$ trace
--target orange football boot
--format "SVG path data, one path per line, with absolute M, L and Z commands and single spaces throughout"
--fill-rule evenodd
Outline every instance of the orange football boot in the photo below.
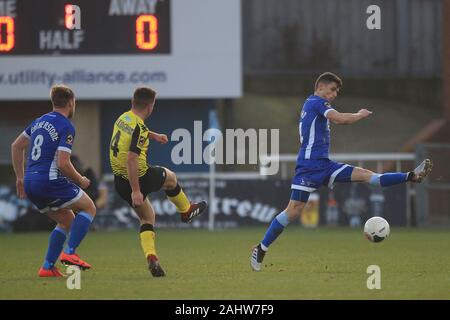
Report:
M 59 271 L 57 267 L 54 267 L 50 269 L 45 269 L 42 267 L 41 266 L 38 273 L 39 277 L 63 277 L 63 274 Z
M 78 254 L 68 254 L 64 252 L 62 252 L 60 258 L 61 263 L 64 265 L 72 265 L 79 266 L 82 270 L 86 270 L 91 268 L 91 265 L 81 259 Z

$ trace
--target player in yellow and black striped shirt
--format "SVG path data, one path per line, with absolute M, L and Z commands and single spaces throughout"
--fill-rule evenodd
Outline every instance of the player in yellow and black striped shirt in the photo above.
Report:
M 119 195 L 132 206 L 139 218 L 141 223 L 140 232 L 141 244 L 149 265 L 150 270 L 153 276 L 157 277 L 165 275 L 156 255 L 154 226 L 155 220 L 155 213 L 147 197 L 149 193 L 164 189 L 170 201 L 174 203 L 181 216 L 182 221 L 188 223 L 195 217 L 201 214 L 207 207 L 205 200 L 198 203 L 190 203 L 177 181 L 176 174 L 164 167 L 149 165 L 147 161 L 147 152 L 150 140 L 154 140 L 161 143 L 167 143 L 168 139 L 166 135 L 150 131 L 143 121 L 152 114 L 156 96 L 156 92 L 150 88 L 142 87 L 135 90 L 132 101 L 132 108 L 120 116 L 115 122 L 110 147 L 110 161 L 114 176 L 115 188 Z

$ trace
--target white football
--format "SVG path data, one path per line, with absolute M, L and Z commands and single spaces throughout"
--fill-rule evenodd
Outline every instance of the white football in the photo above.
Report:
M 390 231 L 390 227 L 389 224 L 384 218 L 380 217 L 373 217 L 369 219 L 365 222 L 364 229 L 364 233 L 366 237 L 369 241 L 377 243 L 382 241 L 389 236 Z

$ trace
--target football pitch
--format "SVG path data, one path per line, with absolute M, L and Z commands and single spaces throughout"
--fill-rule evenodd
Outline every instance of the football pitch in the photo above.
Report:
M 344 228 L 307 230 L 291 225 L 271 248 L 263 264 L 263 271 L 257 273 L 250 269 L 249 260 L 251 248 L 263 235 L 265 228 L 247 228 L 218 231 L 161 229 L 157 231 L 156 244 L 161 263 L 168 275 L 164 278 L 153 278 L 148 271 L 140 246 L 138 233 L 132 231 L 110 232 L 90 232 L 77 252 L 93 266 L 92 270 L 81 272 L 81 289 L 68 290 L 65 278 L 38 278 L 37 272 L 43 260 L 47 245 L 48 233 L 0 234 L 1 263 L 0 268 L 0 299 L 215 299 L 404 299 L 450 299 L 450 232 L 446 230 L 425 230 L 393 228 L 390 237 L 383 242 L 375 244 L 369 242 L 364 238 L 361 230 Z M 381 289 L 367 289 L 367 280 L 372 275 L 367 273 L 367 268 L 372 265 L 380 266 L 381 273 Z M 62 271 L 66 269 L 58 263 Z

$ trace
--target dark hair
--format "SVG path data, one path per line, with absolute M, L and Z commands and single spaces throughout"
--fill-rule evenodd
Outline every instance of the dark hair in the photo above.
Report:
M 56 85 L 52 86 L 50 94 L 50 96 L 53 107 L 58 108 L 62 108 L 66 107 L 69 102 L 75 98 L 74 91 L 73 93 L 72 89 L 65 85 L 60 84 L 62 85 Z
M 316 91 L 320 82 L 325 83 L 327 84 L 333 82 L 337 84 L 338 88 L 341 88 L 343 84 L 342 80 L 335 74 L 330 72 L 325 72 L 318 77 L 315 83 L 315 89 Z
M 132 102 L 133 109 L 134 108 L 141 110 L 145 108 L 148 104 L 153 104 L 155 100 L 156 95 L 156 91 L 148 87 L 140 87 L 135 90 L 133 97 Z

